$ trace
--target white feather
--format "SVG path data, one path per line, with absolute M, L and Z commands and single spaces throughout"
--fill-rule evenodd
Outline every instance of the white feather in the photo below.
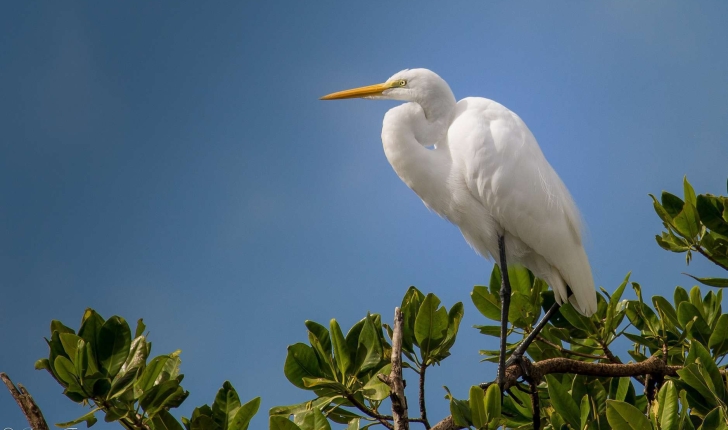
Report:
M 448 85 L 437 74 L 425 69 L 411 69 L 395 74 L 389 81 L 406 80 L 407 86 L 384 91 L 381 97 L 410 101 L 387 112 L 383 122 L 382 138 L 386 156 L 399 177 L 422 199 L 426 206 L 459 227 L 467 242 L 486 259 L 498 256 L 498 235 L 504 235 L 508 261 L 522 264 L 551 286 L 559 303 L 567 300 L 567 284 L 573 293 L 570 300 L 579 312 L 588 316 L 596 311 L 597 301 L 589 262 L 582 244 L 580 215 L 566 187 L 545 158 L 531 132 L 517 115 L 494 101 L 482 98 L 466 98 L 457 103 Z

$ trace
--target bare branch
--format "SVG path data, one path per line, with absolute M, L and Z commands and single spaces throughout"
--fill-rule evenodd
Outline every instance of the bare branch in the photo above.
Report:
M 426 365 L 423 365 L 419 373 L 419 402 L 421 418 L 424 425 L 427 430 L 430 430 L 431 427 L 427 418 L 425 396 L 425 377 Z
M 536 430 L 540 429 L 541 427 L 540 409 L 538 389 L 538 382 L 532 379 L 529 380 L 530 389 L 530 393 L 533 411 L 533 428 Z
M 521 365 L 515 364 L 506 368 L 504 386 L 505 390 L 515 385 L 518 379 L 522 377 L 525 369 L 532 384 L 537 384 L 546 374 L 567 373 L 603 377 L 632 377 L 648 375 L 659 378 L 666 376 L 676 376 L 680 366 L 668 366 L 660 356 L 653 356 L 643 362 L 623 364 L 613 363 L 595 363 L 580 361 L 564 358 L 555 358 L 533 363 L 524 359 Z M 458 430 L 463 428 L 454 424 L 452 417 L 448 417 L 433 426 L 430 430 Z
M 7 387 L 13 397 L 25 416 L 31 428 L 35 430 L 50 430 L 45 420 L 41 411 L 36 404 L 34 400 L 22 384 L 18 384 L 16 387 L 7 375 L 7 374 L 0 372 L 0 377 Z
M 365 405 L 359 402 L 354 395 L 349 394 L 346 397 L 355 407 L 365 414 L 372 418 L 376 419 L 383 425 L 389 429 L 394 430 L 394 426 L 389 422 L 393 420 L 393 416 L 383 415 L 379 414 L 373 411 Z
M 390 385 L 391 392 L 390 396 L 394 421 L 394 430 L 409 430 L 409 422 L 407 414 L 407 401 L 404 392 L 404 384 L 402 374 L 402 362 L 401 358 L 402 340 L 402 332 L 403 316 L 401 310 L 397 307 L 395 311 L 393 332 L 391 361 L 392 367 L 388 380 Z

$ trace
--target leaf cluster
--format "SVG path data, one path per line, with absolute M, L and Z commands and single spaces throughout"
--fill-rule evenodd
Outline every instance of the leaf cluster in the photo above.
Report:
M 696 195 L 692 186 L 685 177 L 683 183 L 683 199 L 666 191 L 662 192 L 660 202 L 655 196 L 651 194 L 655 211 L 662 221 L 665 229 L 656 239 L 658 245 L 667 250 L 678 253 L 685 253 L 687 265 L 691 261 L 693 252 L 698 252 L 717 265 L 728 270 L 728 197 L 709 194 Z M 689 275 L 698 281 L 706 285 L 716 287 L 728 288 L 728 278 L 702 278 Z
M 270 428 L 311 430 L 330 429 L 327 419 L 336 423 L 347 424 L 349 429 L 357 429 L 381 422 L 380 405 L 390 394 L 390 387 L 379 379 L 376 375 L 389 375 L 391 368 L 391 349 L 392 328 L 387 324 L 383 324 L 379 314 L 370 314 L 356 323 L 344 334 L 338 322 L 333 318 L 327 327 L 312 321 L 305 321 L 309 344 L 299 343 L 289 346 L 284 368 L 287 379 L 296 387 L 310 391 L 315 396 L 312 400 L 299 404 L 272 408 L 270 412 Z M 448 311 L 434 294 L 425 295 L 414 287 L 410 287 L 402 301 L 401 308 L 403 316 L 402 339 L 403 367 L 422 375 L 427 367 L 439 363 L 450 355 L 450 349 L 455 342 L 464 311 L 462 303 L 457 303 Z
M 183 430 L 182 425 L 170 414 L 169 410 L 180 406 L 190 393 L 180 385 L 184 377 L 180 372 L 180 350 L 149 359 L 152 345 L 144 334 L 146 327 L 142 320 L 138 320 L 134 335 L 125 319 L 115 315 L 106 320 L 93 309 L 86 309 L 78 332 L 55 320 L 50 324 L 51 336 L 46 341 L 49 348 L 49 356 L 38 360 L 35 365 L 36 369 L 46 369 L 64 389 L 64 394 L 74 402 L 91 407 L 90 411 L 77 419 L 56 425 L 65 428 L 84 422 L 89 428 L 97 422 L 96 413 L 103 412 L 105 422 L 118 422 L 127 429 L 154 430 Z M 250 420 L 257 410 L 259 403 L 259 397 L 241 407 L 238 397 L 230 383 L 226 382 L 220 391 L 212 407 L 204 406 L 195 410 L 191 419 L 182 419 L 187 430 L 246 430 Z

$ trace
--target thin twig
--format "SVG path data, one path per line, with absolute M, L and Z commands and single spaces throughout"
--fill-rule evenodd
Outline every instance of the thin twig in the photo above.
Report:
M 0 372 L 0 378 L 5 384 L 26 418 L 31 428 L 35 430 L 50 430 L 41 411 L 30 394 L 28 392 L 22 384 L 15 385 L 5 373 Z
M 563 347 L 548 340 L 540 335 L 539 334 L 536 338 L 537 341 L 544 343 L 556 349 L 560 352 L 566 354 L 597 360 L 608 360 L 608 356 L 601 356 L 584 353 L 578 351 L 574 351 Z
M 426 429 L 426 430 L 430 430 L 431 427 L 427 418 L 425 398 L 425 375 L 426 367 L 427 366 L 423 365 L 419 373 L 420 376 L 419 381 L 419 402 L 421 418 Z
M 394 430 L 394 426 L 389 422 L 393 420 L 393 416 L 382 415 L 373 411 L 358 401 L 352 394 L 348 394 L 346 397 L 355 407 L 365 414 L 372 418 L 376 419 L 383 425 L 389 429 Z
M 538 382 L 532 379 L 529 380 L 530 389 L 530 393 L 533 410 L 533 426 L 534 430 L 539 430 L 541 426 L 540 409 L 538 389 Z
M 697 245 L 694 245 L 694 249 L 710 261 L 726 270 L 728 270 L 728 266 L 725 265 L 721 263 L 716 260 L 709 254 L 699 245 L 695 244 Z

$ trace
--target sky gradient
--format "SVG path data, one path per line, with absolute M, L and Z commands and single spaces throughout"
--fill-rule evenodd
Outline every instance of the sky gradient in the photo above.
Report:
M 653 241 L 661 226 L 647 193 L 680 192 L 686 174 L 698 193 L 724 193 L 728 168 L 728 2 L 636 2 L 621 0 L 605 2 L 278 2 L 14 2 L 0 5 L 0 371 L 29 388 L 51 424 L 69 420 L 85 412 L 61 394 L 61 387 L 44 372 L 33 371 L 33 361 L 48 354 L 44 340 L 51 318 L 77 327 L 86 306 L 133 322 L 144 317 L 156 355 L 182 349 L 184 387 L 192 393 L 176 415 L 190 416 L 192 407 L 211 402 L 223 381 L 230 379 L 244 401 L 260 395 L 264 401 L 251 429 L 266 428 L 268 408 L 307 400 L 309 395 L 288 383 L 282 371 L 287 345 L 306 340 L 305 319 L 325 323 L 336 317 L 345 330 L 371 310 L 389 320 L 409 284 L 438 295 L 447 307 L 462 300 L 466 313 L 452 357 L 427 374 L 431 421 L 448 414 L 441 386 L 447 384 L 458 398 L 467 397 L 468 386 L 494 377 L 494 367 L 479 362 L 478 349 L 495 349 L 496 339 L 479 335 L 471 326 L 483 322 L 468 297 L 473 285 L 487 283 L 492 264 L 475 255 L 454 227 L 430 212 L 398 178 L 385 159 L 380 142 L 381 118 L 396 102 L 362 101 L 321 102 L 317 98 L 333 91 L 380 82 L 403 68 L 429 67 L 449 82 L 457 98 L 483 95 L 514 110 L 533 131 L 545 155 L 575 197 L 588 227 L 587 247 L 597 284 L 613 291 L 629 270 L 648 296 L 671 293 L 675 285 L 692 286 L 682 271 L 708 276 L 720 273 L 697 257 L 687 270 L 682 256 L 662 251 Z M 8 393 L 0 388 L 0 427 L 25 428 L 27 423 Z M 96 428 L 118 428 L 100 421 Z

